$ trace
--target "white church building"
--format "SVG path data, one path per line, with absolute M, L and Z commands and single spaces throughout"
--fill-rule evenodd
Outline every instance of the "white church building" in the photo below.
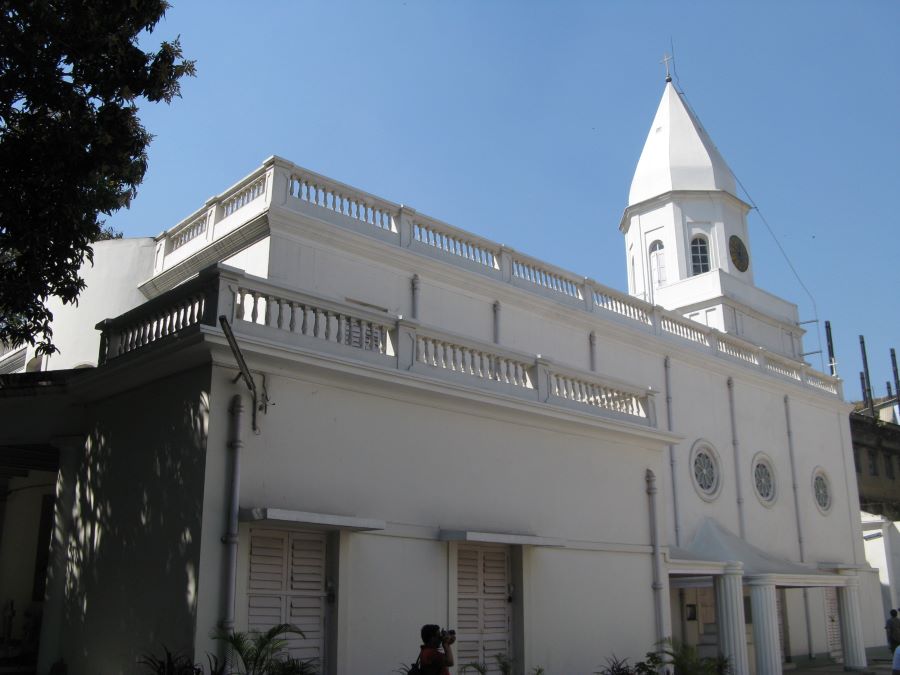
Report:
M 866 667 L 866 648 L 884 643 L 878 579 L 865 560 L 848 418 L 840 381 L 805 364 L 797 306 L 756 287 L 747 213 L 728 166 L 681 95 L 667 82 L 636 170 L 621 224 L 628 278 L 626 293 L 275 157 L 156 238 L 99 242 L 79 307 L 53 306 L 56 355 L 36 358 L 29 348 L 3 349 L 0 375 L 0 476 L 8 484 L 0 543 L 0 604 L 14 600 L 13 634 L 23 635 L 26 610 L 41 614 L 38 673 L 63 658 L 70 674 L 133 673 L 137 656 L 165 645 L 203 660 L 221 648 L 210 636 L 219 624 L 245 631 L 290 621 L 305 631 L 289 647 L 328 674 L 388 673 L 416 658 L 420 625 L 433 622 L 458 630 L 458 665 L 508 655 L 520 674 L 542 666 L 549 675 L 590 674 L 613 655 L 637 660 L 668 636 L 730 659 L 735 675 L 776 675 L 791 664 L 840 658 L 848 668 Z M 50 536 L 50 554 L 41 561 L 42 537 Z

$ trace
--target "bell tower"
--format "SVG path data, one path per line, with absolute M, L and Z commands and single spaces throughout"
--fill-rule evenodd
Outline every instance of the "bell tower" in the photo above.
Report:
M 802 333 L 796 306 L 755 287 L 746 216 L 752 207 L 738 197 L 734 175 L 692 110 L 667 76 L 664 91 L 635 171 L 620 228 L 625 237 L 629 294 L 789 357 L 800 358 Z

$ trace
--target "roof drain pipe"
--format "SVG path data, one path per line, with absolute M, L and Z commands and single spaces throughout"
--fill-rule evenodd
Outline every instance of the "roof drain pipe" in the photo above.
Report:
M 224 613 L 221 623 L 222 629 L 229 633 L 233 632 L 235 623 L 235 599 L 237 568 L 239 499 L 240 483 L 240 452 L 243 445 L 242 432 L 244 407 L 241 395 L 237 394 L 232 397 L 230 409 L 229 430 L 227 446 L 233 451 L 231 479 L 229 487 L 228 501 L 227 530 L 221 540 L 226 547 L 226 573 L 223 590 L 224 606 Z
M 786 436 L 788 445 L 794 506 L 795 520 L 800 558 L 800 562 L 805 564 L 807 559 L 805 541 L 803 534 L 802 521 L 800 514 L 800 508 L 795 453 L 792 428 L 789 395 L 783 397 L 786 428 Z M 813 640 L 811 624 L 811 613 L 809 589 L 803 587 L 803 595 L 808 655 L 810 659 L 815 659 L 815 651 L 813 647 Z
M 739 522 L 739 533 L 741 538 L 745 540 L 746 534 L 744 504 L 740 466 L 739 442 L 736 425 L 735 404 L 734 381 L 732 377 L 728 377 L 727 382 L 729 409 L 731 428 L 733 453 L 735 470 L 736 498 Z
M 668 446 L 672 495 L 672 510 L 674 525 L 675 545 L 681 547 L 681 533 L 676 474 L 676 445 L 671 442 Z M 673 400 L 671 388 L 671 365 L 670 358 L 667 354 L 664 358 L 664 377 L 667 427 L 668 432 L 673 432 Z M 681 632 L 683 638 L 687 633 L 687 620 L 685 614 L 685 588 L 678 588 L 678 602 Z
M 675 444 L 670 443 L 668 447 L 669 452 L 670 474 L 672 485 L 672 505 L 674 524 L 675 540 L 676 546 L 681 546 L 680 527 L 677 487 L 676 482 L 676 459 Z M 673 428 L 672 396 L 671 392 L 670 369 L 670 358 L 667 354 L 664 359 L 665 394 L 666 406 L 667 431 L 672 432 Z
M 656 477 L 653 471 L 648 468 L 645 473 L 646 489 L 649 505 L 649 521 L 652 555 L 652 587 L 653 591 L 656 635 L 656 641 L 658 645 L 667 637 L 664 616 L 663 595 L 664 585 L 661 580 L 663 568 L 657 514 L 657 496 Z

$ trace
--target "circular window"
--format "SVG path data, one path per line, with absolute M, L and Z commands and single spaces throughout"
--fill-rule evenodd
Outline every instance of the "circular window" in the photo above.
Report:
M 829 479 L 823 469 L 819 468 L 813 473 L 813 490 L 815 501 L 821 512 L 826 513 L 830 510 L 832 503 L 832 494 Z
M 755 489 L 757 496 L 764 505 L 769 506 L 775 501 L 776 495 L 776 489 L 774 469 L 771 462 L 768 457 L 760 453 L 753 459 L 753 476 Z
M 718 456 L 712 446 L 705 442 L 699 441 L 693 447 L 690 465 L 695 488 L 703 499 L 710 500 L 715 499 L 719 492 L 721 485 Z

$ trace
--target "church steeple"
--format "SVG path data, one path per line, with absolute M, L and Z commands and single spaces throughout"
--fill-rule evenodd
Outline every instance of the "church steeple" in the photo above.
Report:
M 636 168 L 620 228 L 625 236 L 629 293 L 640 298 L 793 358 L 802 353 L 801 338 L 803 332 L 798 325 L 796 306 L 755 288 L 747 224 L 750 206 L 738 197 L 735 177 L 694 113 L 667 77 L 664 91 Z
M 674 190 L 721 190 L 736 196 L 737 191 L 734 176 L 723 158 L 702 126 L 671 82 L 667 80 L 663 95 L 648 135 L 633 178 L 629 195 L 629 206 Z

